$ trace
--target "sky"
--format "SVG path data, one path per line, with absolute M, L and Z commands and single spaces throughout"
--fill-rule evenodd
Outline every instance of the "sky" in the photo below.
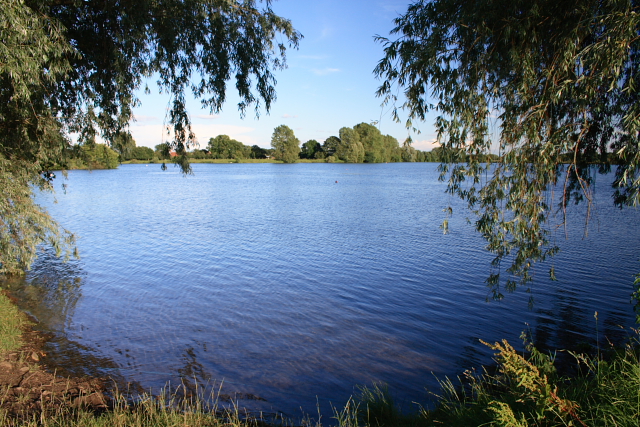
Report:
M 224 134 L 245 144 L 269 148 L 273 131 L 278 126 L 284 124 L 293 129 L 301 144 L 312 139 L 322 142 L 331 135 L 337 136 L 341 127 L 351 127 L 363 122 L 375 124 L 383 134 L 398 138 L 400 145 L 410 134 L 403 124 L 392 121 L 390 106 L 382 107 L 382 99 L 374 95 L 381 82 L 373 75 L 373 70 L 384 54 L 382 45 L 374 40 L 374 35 L 389 36 L 395 18 L 406 11 L 410 0 L 275 0 L 272 5 L 274 12 L 292 21 L 294 27 L 304 36 L 297 50 L 287 49 L 287 69 L 275 72 L 277 99 L 268 114 L 263 109 L 258 119 L 252 108 L 248 109 L 245 118 L 241 118 L 237 107 L 238 99 L 233 82 L 228 83 L 227 101 L 218 115 L 211 115 L 209 110 L 202 110 L 198 100 L 191 100 L 188 104 L 193 126 L 201 148 L 206 147 L 209 139 Z M 138 146 L 152 147 L 166 141 L 162 126 L 170 96 L 158 94 L 156 83 L 152 78 L 148 83 L 152 94 L 137 93 L 142 105 L 134 110 L 136 121 L 131 124 L 131 132 Z M 419 123 L 420 134 L 411 133 L 414 148 L 428 151 L 434 147 L 435 136 L 432 123 Z

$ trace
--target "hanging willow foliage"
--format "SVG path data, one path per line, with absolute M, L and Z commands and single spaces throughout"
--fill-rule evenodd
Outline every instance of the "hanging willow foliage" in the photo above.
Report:
M 185 152 L 196 143 L 186 106 L 186 96 L 189 91 L 214 113 L 219 112 L 226 99 L 226 83 L 233 80 L 240 99 L 238 107 L 242 116 L 252 107 L 258 115 L 262 108 L 268 110 L 276 98 L 274 71 L 284 67 L 287 47 L 296 48 L 301 37 L 289 21 L 273 13 L 270 0 L 2 0 L 0 11 L 0 182 L 0 273 L 17 272 L 27 269 L 35 257 L 35 246 L 46 241 L 68 253 L 72 250 L 73 236 L 61 229 L 32 199 L 31 185 L 50 190 L 50 169 L 65 165 L 64 153 L 69 144 L 68 133 L 75 132 L 82 144 L 93 144 L 98 134 L 108 141 L 114 141 L 127 132 L 127 127 L 132 118 L 132 109 L 139 102 L 134 95 L 145 77 L 157 76 L 160 90 L 172 95 L 167 124 L 175 138 L 168 144 L 181 155 L 178 161 L 185 173 L 190 171 Z
M 608 172 L 614 163 L 617 168 L 612 197 L 616 206 L 636 206 L 640 200 L 640 105 L 638 94 L 638 56 L 640 25 L 637 2 L 626 0 L 485 0 L 469 1 L 447 0 L 413 2 L 405 14 L 396 19 L 392 35 L 395 39 L 377 37 L 384 46 L 385 55 L 374 71 L 383 82 L 377 93 L 387 103 L 396 105 L 396 120 L 401 108 L 408 115 L 407 126 L 425 120 L 428 112 L 436 111 L 435 127 L 447 161 L 441 165 L 441 179 L 448 181 L 448 192 L 462 198 L 477 216 L 476 227 L 488 242 L 487 249 L 495 254 L 494 270 L 487 281 L 493 297 L 501 300 L 504 288 L 510 291 L 532 280 L 532 266 L 559 251 L 550 238 L 550 220 L 558 208 L 564 223 L 567 203 L 591 200 L 594 174 Z M 497 151 L 500 160 L 492 164 L 481 163 L 481 155 Z M 555 206 L 550 191 L 557 187 L 562 195 L 559 206 Z M 500 264 L 508 260 L 508 279 L 500 278 Z M 403 101 L 399 106 L 397 92 L 403 92 Z

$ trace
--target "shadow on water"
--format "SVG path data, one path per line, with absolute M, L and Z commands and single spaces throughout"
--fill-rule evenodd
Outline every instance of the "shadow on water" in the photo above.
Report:
M 37 320 L 39 325 L 52 332 L 64 330 L 74 313 L 76 305 L 82 294 L 82 286 L 85 276 L 76 260 L 65 263 L 56 257 L 52 250 L 45 250 L 38 258 L 28 273 L 23 276 L 10 276 L 5 279 L 4 285 L 18 301 L 21 308 Z
M 574 372 L 577 363 L 574 354 L 588 354 L 592 356 L 604 353 L 627 342 L 633 335 L 628 326 L 629 320 L 623 308 L 606 303 L 597 314 L 593 309 L 593 302 L 588 301 L 583 291 L 576 285 L 565 284 L 556 287 L 531 308 L 532 324 L 523 324 L 522 330 L 523 336 L 542 352 L 554 355 L 556 367 L 563 373 L 570 374 Z M 460 372 L 486 364 L 492 352 L 478 341 L 484 337 L 471 337 L 463 347 L 456 364 Z M 524 350 L 523 340 L 510 339 L 510 344 L 520 351 Z
M 109 358 L 103 356 L 95 349 L 88 347 L 69 339 L 66 333 L 66 329 L 74 314 L 76 305 L 82 296 L 82 289 L 85 275 L 79 262 L 75 260 L 64 262 L 56 256 L 53 250 L 45 249 L 39 256 L 29 272 L 21 276 L 15 275 L 2 277 L 1 285 L 15 300 L 19 308 L 32 317 L 35 322 L 34 329 L 45 338 L 43 350 L 47 357 L 42 361 L 47 369 L 63 377 L 81 377 L 86 376 L 105 379 L 108 387 L 112 382 L 120 389 L 138 390 L 138 385 L 129 384 L 119 372 L 118 366 Z
M 246 386 L 239 384 L 234 384 L 216 378 L 197 360 L 197 351 L 192 347 L 187 347 L 182 356 L 183 366 L 177 370 L 181 384 L 168 388 L 173 395 L 190 399 L 197 396 L 209 405 L 215 403 L 215 407 L 230 409 L 241 408 L 245 411 L 267 417 L 275 416 L 280 412 L 273 409 L 267 400 L 255 394 L 246 391 Z
M 622 312 L 617 311 L 615 307 L 607 307 L 603 310 L 598 312 L 592 310 L 582 299 L 584 295 L 570 288 L 566 288 L 555 292 L 552 308 L 536 310 L 536 323 L 534 328 L 529 332 L 533 343 L 539 350 L 555 354 L 556 366 L 561 372 L 572 373 L 576 367 L 576 359 L 572 353 L 588 354 L 594 356 L 613 348 L 618 347 L 628 341 L 630 337 L 630 329 L 623 326 L 629 323 Z

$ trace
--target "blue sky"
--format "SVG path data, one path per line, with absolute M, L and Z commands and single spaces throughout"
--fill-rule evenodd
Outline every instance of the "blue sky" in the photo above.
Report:
M 383 55 L 383 46 L 373 40 L 375 35 L 388 36 L 393 26 L 393 19 L 406 10 L 410 0 L 323 0 L 319 1 L 277 0 L 272 5 L 275 12 L 291 20 L 295 28 L 304 35 L 298 50 L 288 50 L 287 57 L 288 68 L 277 73 L 277 99 L 268 115 L 263 110 L 258 120 L 250 109 L 245 118 L 240 119 L 233 84 L 229 82 L 227 100 L 220 115 L 211 115 L 195 100 L 188 105 L 200 146 L 205 147 L 210 137 L 225 134 L 246 144 L 269 148 L 274 127 L 284 124 L 292 128 L 302 143 L 313 138 L 321 142 L 331 135 L 337 135 L 341 127 L 352 127 L 358 123 L 378 121 L 377 125 L 382 133 L 394 136 L 402 143 L 409 134 L 403 123 L 393 122 L 389 106 L 383 108 L 375 93 L 380 84 L 373 74 L 373 70 Z M 131 124 L 131 132 L 138 145 L 151 147 L 163 142 L 162 125 L 169 99 L 167 95 L 159 95 L 154 82 L 150 80 L 151 95 L 139 94 L 142 105 L 134 111 L 137 121 Z M 419 124 L 422 133 L 412 135 L 414 148 L 424 150 L 432 150 L 435 137 L 430 123 Z

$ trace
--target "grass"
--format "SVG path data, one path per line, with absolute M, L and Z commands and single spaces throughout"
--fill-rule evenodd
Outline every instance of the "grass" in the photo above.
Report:
M 556 371 L 553 358 L 539 352 L 530 346 L 526 356 L 515 351 L 506 341 L 490 345 L 496 352 L 497 367 L 495 373 L 469 371 L 464 374 L 457 385 L 447 379 L 441 382 L 442 389 L 437 398 L 437 405 L 432 409 L 420 408 L 412 414 L 404 413 L 396 406 L 387 388 L 381 385 L 361 388 L 358 395 L 339 408 L 335 408 L 333 416 L 325 421 L 270 419 L 245 414 L 238 407 L 222 408 L 214 394 L 206 400 L 200 397 L 183 399 L 178 395 L 144 396 L 133 403 L 121 396 L 117 397 L 112 410 L 99 414 L 76 408 L 66 407 L 44 417 L 38 415 L 19 424 L 26 427 L 118 427 L 187 426 L 262 427 L 267 425 L 320 427 L 324 425 L 343 427 L 501 426 L 506 427 L 555 426 L 640 426 L 640 368 L 638 347 L 631 344 L 622 349 L 612 349 L 607 361 L 596 356 L 575 355 L 577 374 L 572 377 L 560 376 Z
M 142 427 L 238 427 L 295 426 L 287 420 L 276 418 L 265 419 L 261 414 L 249 414 L 236 406 L 221 405 L 218 399 L 219 393 L 214 392 L 207 398 L 200 396 L 185 399 L 179 390 L 170 395 L 164 393 L 158 396 L 146 395 L 140 396 L 133 401 L 121 394 L 116 394 L 112 409 L 101 413 L 97 413 L 70 405 L 51 409 L 43 406 L 41 414 L 33 414 L 30 418 L 19 420 L 4 418 L 0 415 L 0 425 L 8 427 Z M 301 426 L 320 426 L 307 420 L 294 425 Z
M 8 352 L 17 351 L 23 344 L 21 337 L 24 327 L 29 324 L 26 315 L 19 310 L 10 300 L 6 295 L 0 293 L 0 355 Z
M 378 387 L 363 390 L 358 406 L 360 424 L 344 424 L 363 426 L 492 426 L 515 427 L 544 426 L 640 426 L 640 355 L 637 330 L 634 338 L 622 348 L 610 348 L 601 356 L 599 348 L 597 355 L 574 354 L 575 364 L 572 375 L 559 375 L 552 356 L 541 353 L 531 345 L 527 345 L 527 356 L 518 353 L 505 341 L 489 345 L 496 353 L 496 373 L 468 371 L 455 383 L 448 379 L 441 380 L 441 392 L 436 397 L 436 406 L 431 410 L 423 408 L 413 414 L 404 414 L 397 410 L 385 389 Z

